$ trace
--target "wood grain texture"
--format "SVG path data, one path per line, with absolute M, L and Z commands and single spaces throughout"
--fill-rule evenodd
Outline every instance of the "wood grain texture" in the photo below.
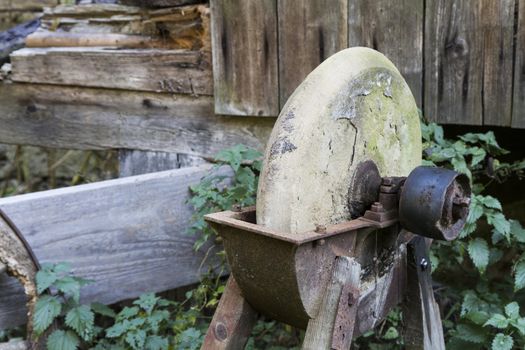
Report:
M 0 143 L 33 145 L 56 148 L 75 149 L 97 149 L 120 148 L 179 153 L 209 157 L 214 157 L 219 151 L 241 143 L 262 151 L 272 129 L 275 118 L 254 118 L 214 116 L 213 111 L 213 98 L 204 96 L 194 97 L 186 95 L 176 95 L 132 92 L 116 90 L 64 87 L 15 83 L 11 84 L 0 84 Z
M 17 225 L 41 263 L 66 261 L 71 263 L 75 274 L 94 281 L 83 289 L 82 294 L 84 302 L 95 301 L 110 303 L 136 297 L 145 291 L 158 292 L 198 282 L 202 269 L 218 264 L 212 251 L 204 262 L 206 248 L 196 253 L 193 249 L 194 236 L 186 234 L 192 210 L 186 202 L 189 197 L 189 186 L 196 183 L 210 170 L 210 165 L 155 173 L 0 199 L 0 206 Z M 10 285 L 0 285 L 0 329 L 14 326 L 13 321 L 21 316 L 6 320 L 3 311 L 3 307 L 11 308 L 4 297 L 13 295 Z M 18 306 L 21 314 L 25 312 L 23 304 Z M 228 169 L 222 169 L 220 173 L 229 174 Z
M 25 82 L 110 88 L 177 93 L 182 93 L 196 95 L 212 95 L 212 83 L 211 70 L 202 66 L 202 54 L 196 51 L 180 50 L 115 50 L 100 48 L 25 48 L 11 54 L 12 70 L 12 81 Z
M 128 5 L 138 6 L 151 8 L 160 7 L 172 7 L 203 2 L 202 0 L 120 0 L 119 2 L 123 4 Z
M 483 98 L 483 125 L 511 126 L 512 103 L 513 59 L 514 61 L 513 42 L 514 38 L 515 4 L 515 0 L 501 0 L 497 1 L 487 0 L 480 1 L 483 33 L 483 84 L 482 88 Z
M 422 107 L 423 81 L 423 34 L 424 0 L 404 0 L 400 1 L 380 0 L 371 1 L 365 0 L 349 1 L 348 28 L 349 26 L 348 41 L 349 46 L 366 46 L 380 51 L 394 63 L 409 85 L 419 107 Z
M 328 57 L 348 46 L 348 25 L 347 21 L 348 7 L 348 0 L 332 0 L 328 1 L 318 0 L 278 0 L 279 70 L 279 93 L 280 107 L 284 106 L 288 98 L 309 73 Z
M 215 108 L 216 114 L 259 116 L 276 116 L 279 111 L 278 88 L 277 5 L 275 0 L 211 0 L 210 4 L 211 14 L 212 44 Z
M 168 170 L 179 168 L 180 166 L 177 153 L 159 152 L 132 150 L 127 150 L 123 149 L 119 151 L 119 177 L 124 177 Z
M 18 10 L 35 11 L 42 10 L 44 7 L 57 5 L 60 2 L 57 0 L 0 0 L 0 10 Z
M 241 291 L 234 278 L 230 276 L 226 285 L 225 291 L 221 298 L 218 306 L 209 327 L 201 348 L 203 350 L 232 350 L 243 349 L 246 343 L 257 318 L 257 313 L 246 301 L 241 295 Z
M 483 38 L 481 34 L 481 6 L 478 0 L 459 1 L 436 0 L 427 3 L 426 11 L 425 36 L 425 85 L 424 108 L 425 116 L 433 121 L 448 124 L 464 124 L 481 125 L 483 120 L 482 96 L 483 82 Z
M 515 55 L 514 74 L 513 102 L 512 113 L 512 127 L 517 128 L 525 128 L 525 1 L 519 1 L 517 24 Z
M 404 329 L 403 336 L 407 350 L 445 350 L 443 331 L 439 307 L 435 301 L 430 272 L 430 266 L 424 270 L 421 266 L 421 262 L 424 258 L 429 264 L 430 260 L 428 254 L 427 241 L 429 246 L 431 240 L 420 237 L 415 237 L 407 246 L 407 291 L 406 298 L 402 306 L 402 310 L 404 317 Z
M 302 347 L 303 350 L 332 349 L 332 341 L 338 308 L 341 298 L 345 299 L 348 304 L 348 295 L 342 295 L 342 292 L 347 284 L 354 286 L 359 285 L 361 266 L 352 258 L 341 256 L 336 259 L 333 267 L 332 276 L 326 287 L 321 303 L 318 315 L 309 321 L 306 331 Z M 355 311 L 353 315 L 355 318 Z

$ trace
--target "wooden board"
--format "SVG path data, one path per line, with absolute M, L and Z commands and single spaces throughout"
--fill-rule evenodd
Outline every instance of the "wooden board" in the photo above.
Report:
M 180 166 L 177 153 L 159 152 L 132 150 L 124 150 L 119 150 L 119 177 L 124 177 L 155 172 L 180 168 Z
M 80 46 L 112 46 L 128 48 L 143 48 L 188 49 L 197 50 L 210 46 L 209 21 L 209 7 L 203 4 L 162 9 L 149 9 L 111 4 L 90 4 L 79 6 L 59 6 L 45 9 L 42 19 L 42 25 L 38 32 L 28 37 L 27 47 Z
M 347 47 L 348 43 L 348 25 L 347 21 L 348 7 L 348 0 L 332 0 L 328 1 L 316 0 L 302 0 L 298 1 L 278 0 L 279 65 L 279 92 L 280 108 L 284 106 L 288 98 L 310 72 L 317 67 L 320 63 L 333 54 Z
M 53 6 L 59 3 L 59 0 L 0 0 L 0 10 L 27 10 L 25 11 L 34 10 L 41 10 L 47 6 Z
M 201 262 L 204 269 L 218 263 L 212 252 L 203 264 L 206 248 L 196 254 L 193 250 L 194 236 L 186 234 L 192 210 L 186 202 L 189 197 L 188 186 L 196 183 L 209 172 L 210 166 L 203 166 L 167 171 L 24 195 L 0 199 L 0 206 L 18 227 L 41 263 L 66 261 L 72 264 L 74 273 L 95 281 L 82 290 L 83 301 L 95 301 L 110 303 L 135 297 L 146 291 L 162 291 L 197 282 L 201 273 Z M 18 314 L 5 313 L 3 308 L 12 309 L 13 291 L 11 283 L 0 286 L 0 329 L 13 326 L 25 311 L 22 304 L 18 304 Z M 226 168 L 221 173 L 230 174 Z
M 176 95 L 132 92 L 116 90 L 63 87 L 50 85 L 10 84 L 5 83 L 0 85 L 0 143 L 33 145 L 56 148 L 75 149 L 101 149 L 122 148 L 170 152 L 213 157 L 221 150 L 241 143 L 262 151 L 276 119 L 270 118 L 254 118 L 214 116 L 213 111 L 213 99 L 207 96 L 193 97 L 186 95 Z
M 386 55 L 396 66 L 407 82 L 416 100 L 417 105 L 421 108 L 422 104 L 423 82 L 423 32 L 424 2 L 420 0 L 404 0 L 400 1 L 380 0 L 374 1 L 362 0 L 349 1 L 348 24 L 349 28 L 348 39 L 349 46 L 366 46 L 377 50 Z
M 482 98 L 483 80 L 483 37 L 480 33 L 481 25 L 481 9 L 477 0 L 461 1 L 436 0 L 426 3 L 425 44 L 425 78 L 424 113 L 427 118 L 440 123 L 481 125 L 483 120 Z
M 519 1 L 518 18 L 516 20 L 517 27 L 514 72 L 514 80 L 512 118 L 512 127 L 517 128 L 525 128 L 525 1 Z
M 514 0 L 501 0 L 497 1 L 489 0 L 480 0 L 483 31 L 483 85 L 482 89 L 483 97 L 483 125 L 511 126 L 512 103 L 513 87 L 512 88 L 513 74 L 513 65 L 514 53 L 513 53 L 515 2 Z
M 275 0 L 211 0 L 210 4 L 211 14 L 212 44 L 215 108 L 216 114 L 259 116 L 275 116 L 279 113 L 278 84 L 277 9 Z
M 212 83 L 211 70 L 201 66 L 202 55 L 199 51 L 177 50 L 115 50 L 100 48 L 25 48 L 11 54 L 13 81 L 24 82 L 111 88 L 190 94 L 195 95 L 212 95 Z

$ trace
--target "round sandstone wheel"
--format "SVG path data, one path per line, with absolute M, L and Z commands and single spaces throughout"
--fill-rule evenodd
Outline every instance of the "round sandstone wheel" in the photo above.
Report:
M 344 50 L 330 57 L 310 73 L 289 99 L 281 112 L 273 130 L 266 149 L 257 198 L 257 223 L 273 229 L 292 234 L 314 229 L 316 224 L 324 225 L 333 224 L 350 219 L 351 181 L 358 165 L 367 160 L 375 161 L 381 176 L 407 176 L 411 170 L 421 163 L 421 139 L 418 110 L 410 89 L 394 65 L 384 56 L 378 52 L 367 48 L 357 47 Z

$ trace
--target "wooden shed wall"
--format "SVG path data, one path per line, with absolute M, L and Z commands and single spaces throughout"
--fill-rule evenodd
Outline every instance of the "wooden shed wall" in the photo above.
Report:
M 516 0 L 436 0 L 432 1 L 414 0 L 391 1 L 387 0 L 315 0 L 303 1 L 281 0 L 211 0 L 212 39 L 215 85 L 215 111 L 219 114 L 275 116 L 288 97 L 309 72 L 325 59 L 337 51 L 349 46 L 366 46 L 379 50 L 394 62 L 409 84 L 420 107 L 429 120 L 447 124 L 488 125 L 525 128 L 525 56 L 524 2 Z

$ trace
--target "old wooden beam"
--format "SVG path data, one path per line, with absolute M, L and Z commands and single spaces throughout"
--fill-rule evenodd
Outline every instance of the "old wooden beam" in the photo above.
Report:
M 134 150 L 127 150 L 123 149 L 119 151 L 119 177 L 124 177 L 149 173 L 160 171 L 175 169 L 180 167 L 177 153 L 172 153 L 156 151 L 157 152 Z
M 483 31 L 477 35 L 483 36 L 483 85 L 482 89 L 483 97 L 483 125 L 510 126 L 512 117 L 513 73 L 514 55 L 513 46 L 514 36 L 515 4 L 515 0 L 503 0 L 497 1 L 483 0 L 478 2 L 481 9 L 481 22 Z
M 276 116 L 279 111 L 278 84 L 277 6 L 275 0 L 211 0 L 210 5 L 211 12 L 212 44 L 215 108 L 216 114 L 258 116 Z
M 494 1 L 450 1 L 440 0 L 427 3 L 426 11 L 425 42 L 425 86 L 424 107 L 425 115 L 434 121 L 442 123 L 479 125 L 483 124 L 492 125 L 511 126 L 512 75 L 514 16 L 514 0 Z
M 9 55 L 14 51 L 24 47 L 26 37 L 37 29 L 40 23 L 40 19 L 34 19 L 34 20 L 18 25 L 6 31 L 0 33 L 0 65 L 8 61 L 9 59 Z
M 234 278 L 230 276 L 226 285 L 225 291 L 221 298 L 201 348 L 203 350 L 230 350 L 243 349 L 254 325 L 257 317 L 257 313 L 246 301 L 241 295 L 241 291 Z
M 349 46 L 366 46 L 379 51 L 384 54 L 394 63 L 409 85 L 419 107 L 422 107 L 423 77 L 423 32 L 424 2 L 420 0 L 406 0 L 398 1 L 380 0 L 374 1 L 358 0 L 349 2 L 348 21 L 349 29 L 348 40 Z
M 177 50 L 115 50 L 100 48 L 26 48 L 11 53 L 12 71 L 12 81 L 22 82 L 112 88 L 189 94 L 196 95 L 212 95 L 212 83 L 211 70 L 201 65 L 203 57 L 199 51 Z
M 514 75 L 513 101 L 512 110 L 512 127 L 517 128 L 525 128 L 525 1 L 519 1 L 517 25 L 515 54 Z
M 213 99 L 207 96 L 193 97 L 186 95 L 178 95 L 132 92 L 120 90 L 80 88 L 15 83 L 0 85 L 0 143 L 25 144 L 55 148 L 76 149 L 121 149 L 121 148 L 182 153 L 213 158 L 219 151 L 237 144 L 243 144 L 262 150 L 271 131 L 275 120 L 271 118 L 255 118 L 215 116 L 213 112 Z
M 348 46 L 348 25 L 347 21 L 348 9 L 348 0 L 333 0 L 329 1 L 315 0 L 302 0 L 298 1 L 278 0 L 278 7 L 279 59 L 279 92 L 280 108 L 284 106 L 288 98 L 309 73 L 328 57 Z
M 0 10 L 15 10 L 34 11 L 38 11 L 43 9 L 44 7 L 57 5 L 60 2 L 57 0 L 0 0 Z
M 75 274 L 94 281 L 82 290 L 83 302 L 95 301 L 109 303 L 136 297 L 144 292 L 158 292 L 198 282 L 202 269 L 215 266 L 218 262 L 213 253 L 206 254 L 206 249 L 194 253 L 193 244 L 196 238 L 186 233 L 193 210 L 186 202 L 189 197 L 189 186 L 196 183 L 210 170 L 210 165 L 161 172 L 5 198 L 0 199 L 0 207 L 18 227 L 39 261 L 53 263 L 65 261 L 71 263 Z M 25 313 L 24 304 L 10 305 L 13 300 L 12 294 L 21 290 L 12 290 L 16 285 L 3 283 L 7 280 L 1 280 L 0 291 L 0 329 L 17 325 Z M 4 309 L 16 309 L 16 314 L 4 312 Z M 218 170 L 225 175 L 229 174 L 228 169 Z
M 307 350 L 329 350 L 334 348 L 332 345 L 333 335 L 335 331 L 336 317 L 341 298 L 348 303 L 348 295 L 342 295 L 345 285 L 359 286 L 361 267 L 354 258 L 341 256 L 336 259 L 333 267 L 332 276 L 327 285 L 321 303 L 318 315 L 309 321 L 306 331 L 302 349 Z M 351 340 L 353 334 L 349 334 Z M 355 318 L 356 314 L 354 311 L 353 315 Z

